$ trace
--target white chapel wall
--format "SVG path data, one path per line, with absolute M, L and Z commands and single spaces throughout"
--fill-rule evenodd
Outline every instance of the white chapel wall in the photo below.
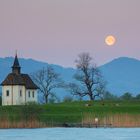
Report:
M 11 105 L 12 103 L 12 99 L 11 90 L 11 86 L 2 86 L 2 105 Z M 6 91 L 9 91 L 9 96 L 6 95 Z
M 21 86 L 17 85 L 18 86 L 14 85 L 16 86 L 3 86 L 2 89 L 2 105 L 20 105 L 24 104 L 28 102 L 37 102 L 37 90 L 33 89 L 26 89 L 25 86 Z M 5 92 L 9 91 L 9 96 L 5 95 L 8 94 Z M 29 94 L 30 91 L 30 96 Z M 20 92 L 21 90 L 21 94 Z
M 37 102 L 37 90 L 33 89 L 30 89 L 26 90 L 26 102 Z M 34 93 L 34 97 L 33 95 Z
M 20 86 L 16 85 L 18 86 L 14 85 L 16 86 L 3 86 L 2 89 L 2 105 L 16 105 L 25 104 L 25 86 Z M 22 92 L 22 96 L 20 96 L 20 89 Z M 9 96 L 7 96 L 7 93 L 5 92 L 9 91 Z

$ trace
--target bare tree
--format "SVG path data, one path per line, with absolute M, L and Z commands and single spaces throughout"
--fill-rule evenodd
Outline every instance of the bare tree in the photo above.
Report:
M 92 57 L 88 54 L 90 53 L 81 53 L 76 61 L 77 72 L 74 76 L 74 79 L 78 82 L 68 84 L 68 87 L 72 94 L 75 95 L 82 97 L 87 96 L 88 96 L 90 100 L 94 100 L 97 97 L 102 97 L 103 92 L 105 88 L 105 83 L 102 77 L 101 73 L 97 67 L 96 67 L 95 63 L 92 63 Z
M 60 87 L 60 83 L 61 79 L 60 80 L 60 75 L 54 71 L 54 69 L 50 66 L 46 67 L 48 68 L 43 68 L 36 72 L 37 73 L 32 74 L 32 77 L 35 82 L 39 88 L 40 92 L 42 93 L 45 98 L 45 101 L 47 104 L 49 96 L 53 97 L 56 95 L 53 92 L 53 91 L 55 88 L 59 88 Z

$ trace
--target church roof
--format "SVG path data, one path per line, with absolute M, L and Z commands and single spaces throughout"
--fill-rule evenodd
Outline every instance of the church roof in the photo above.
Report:
M 2 86 L 7 85 L 23 85 L 27 88 L 25 89 L 38 89 L 37 85 L 35 84 L 29 76 L 28 74 L 20 74 L 10 73 L 6 78 L 1 84 Z

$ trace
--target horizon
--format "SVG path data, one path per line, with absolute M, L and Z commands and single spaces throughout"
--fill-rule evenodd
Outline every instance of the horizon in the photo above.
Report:
M 39 60 L 33 58 L 29 58 L 19 57 L 18 55 L 18 59 L 31 60 L 36 61 L 42 63 L 46 63 L 50 65 L 54 65 L 59 66 L 65 68 L 70 68 L 74 69 L 76 68 L 75 64 L 73 67 L 69 67 L 68 65 L 68 67 L 66 66 L 60 65 L 56 63 L 48 63 L 47 61 Z M 129 59 L 137 61 L 140 61 L 140 59 L 138 59 L 133 57 L 121 56 L 123 57 L 118 57 L 114 58 L 111 60 L 110 60 L 107 62 L 103 64 L 99 65 L 97 64 L 98 67 L 101 67 L 112 62 L 116 60 L 123 59 Z M 16 57 L 12 56 L 7 56 L 5 57 L 0 57 L 0 59 L 12 58 L 13 59 Z

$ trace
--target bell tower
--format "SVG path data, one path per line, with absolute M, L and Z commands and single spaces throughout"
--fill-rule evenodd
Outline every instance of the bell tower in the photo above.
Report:
M 17 75 L 20 74 L 21 67 L 20 67 L 17 55 L 17 51 L 15 57 L 15 58 L 12 68 L 12 73 L 17 74 Z

